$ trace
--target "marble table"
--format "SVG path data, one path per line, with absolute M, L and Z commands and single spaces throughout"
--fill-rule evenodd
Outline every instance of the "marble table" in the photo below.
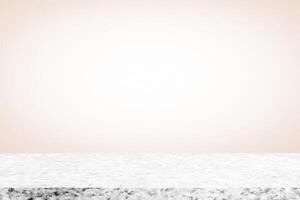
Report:
M 56 199 L 111 200 L 184 200 L 238 200 L 253 200 L 266 199 L 283 200 L 287 199 L 300 200 L 300 154 L 0 154 L 0 200 L 52 200 Z

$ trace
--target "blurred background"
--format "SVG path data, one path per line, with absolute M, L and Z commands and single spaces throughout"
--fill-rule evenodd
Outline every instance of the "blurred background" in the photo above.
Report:
M 300 152 L 300 1 L 296 0 L 231 0 L 113 0 L 109 1 L 101 0 L 46 0 L 42 1 L 0 0 L 0 152 L 23 153 L 40 152 L 164 152 L 168 153 L 249 152 L 257 153 L 274 152 Z

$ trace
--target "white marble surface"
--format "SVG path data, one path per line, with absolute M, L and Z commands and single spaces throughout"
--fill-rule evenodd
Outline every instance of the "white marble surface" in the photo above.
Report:
M 207 188 L 259 187 L 268 188 L 268 187 L 279 188 L 300 187 L 300 154 L 188 154 L 0 154 L 0 187 L 84 187 L 115 188 L 119 187 L 128 188 L 164 188 L 168 187 L 183 188 L 192 188 L 194 187 Z
M 227 188 L 223 189 L 217 188 L 210 189 L 204 188 L 19 188 L 13 189 L 15 188 L 1 189 L 0 187 L 0 200 L 300 200 L 300 188 Z

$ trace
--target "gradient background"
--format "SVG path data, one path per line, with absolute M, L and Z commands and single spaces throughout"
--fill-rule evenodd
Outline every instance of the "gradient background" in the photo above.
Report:
M 300 0 L 235 0 L 202 1 L 182 0 L 112 0 L 108 1 L 34 0 L 0 0 L 0 152 L 199 152 L 300 152 Z

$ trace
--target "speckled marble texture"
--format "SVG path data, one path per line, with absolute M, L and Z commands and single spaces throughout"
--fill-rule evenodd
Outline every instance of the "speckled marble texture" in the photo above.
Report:
M 0 154 L 0 200 L 131 200 L 300 200 L 300 154 L 203 154 L 199 155 L 181 154 Z
M 161 188 L 159 189 L 155 188 L 151 189 L 139 188 L 116 188 L 112 189 L 104 188 L 2 188 L 0 199 L 5 200 L 11 199 L 12 200 L 296 200 L 300 199 L 300 188 L 226 188 L 228 189 L 214 188 L 209 189 L 201 188 L 194 188 L 190 189 L 178 188 Z

